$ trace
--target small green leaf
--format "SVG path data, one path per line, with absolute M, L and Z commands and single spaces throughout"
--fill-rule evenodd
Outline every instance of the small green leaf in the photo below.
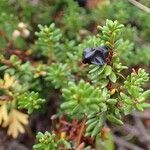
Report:
M 131 95 L 135 98 L 139 97 L 139 91 L 137 87 L 131 85 L 130 92 Z
M 90 124 L 98 119 L 95 117 L 91 119 L 89 119 L 86 123 L 86 125 Z
M 124 99 L 124 102 L 129 105 L 133 105 L 134 101 L 131 99 Z
M 91 137 L 95 137 L 100 131 L 100 129 L 102 125 L 102 123 L 100 119 L 98 123 L 99 124 L 97 124 L 92 132 Z
M 105 35 L 103 35 L 102 38 L 102 40 L 107 41 L 111 40 L 109 39 L 111 38 Z
M 78 104 L 77 106 L 75 106 L 71 113 L 72 115 L 78 113 L 81 108 Z
M 125 25 L 121 24 L 117 26 L 117 29 L 120 29 L 124 27 L 124 26 Z
M 107 105 L 104 103 L 100 103 L 102 104 L 99 104 L 101 112 L 103 112 L 107 111 Z
M 119 119 L 112 115 L 107 115 L 107 119 L 111 122 L 118 125 L 123 125 L 123 122 Z
M 90 110 L 91 109 L 95 112 L 99 112 L 100 108 L 97 104 L 93 104 L 90 106 Z
M 150 90 L 148 90 L 144 92 L 141 94 L 141 97 L 144 97 L 144 99 L 148 99 L 146 98 L 150 97 Z
M 145 109 L 148 108 L 150 108 L 150 103 L 143 103 L 139 105 L 141 106 L 141 107 Z
M 87 136 L 87 137 L 91 135 L 91 132 L 87 132 L 86 131 L 85 136 Z
M 129 97 L 125 94 L 121 92 L 120 91 L 120 95 L 122 99 L 128 99 Z
M 137 104 L 135 105 L 137 110 L 142 111 L 144 110 L 141 104 Z
M 107 87 L 106 86 L 108 85 L 109 81 L 107 80 L 101 80 L 101 84 L 100 82 L 101 88 Z
M 111 105 L 115 105 L 117 103 L 117 99 L 109 99 L 108 98 L 107 103 Z
M 61 104 L 61 108 L 63 109 L 67 109 L 71 107 L 69 106 L 76 106 L 77 104 L 77 102 L 75 101 L 68 101 L 70 102 L 65 102 Z
M 91 131 L 95 126 L 98 122 L 98 120 L 97 120 L 93 122 L 87 126 L 86 131 L 87 132 Z
M 102 73 L 104 70 L 106 66 L 106 64 L 104 64 L 100 69 L 99 67 L 98 74 L 98 75 L 102 74 Z
M 133 109 L 132 106 L 125 106 L 123 109 L 124 115 L 127 115 L 131 113 Z
M 109 78 L 114 84 L 116 82 L 117 78 L 114 72 L 111 72 L 110 76 L 109 74 Z
M 112 71 L 112 67 L 109 65 L 108 64 L 105 68 L 105 74 L 106 76 L 110 75 Z
M 89 73 L 92 73 L 96 71 L 100 68 L 99 66 L 95 66 L 92 70 L 89 71 Z

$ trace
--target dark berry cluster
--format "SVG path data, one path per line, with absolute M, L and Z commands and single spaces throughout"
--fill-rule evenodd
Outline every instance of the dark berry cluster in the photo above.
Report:
M 99 46 L 101 47 L 90 48 L 86 48 L 83 52 L 83 63 L 93 64 L 101 66 L 105 64 L 106 63 L 106 59 L 108 56 L 108 48 L 105 46 Z

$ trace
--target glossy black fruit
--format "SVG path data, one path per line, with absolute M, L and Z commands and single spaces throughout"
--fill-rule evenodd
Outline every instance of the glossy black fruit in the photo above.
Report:
M 108 56 L 108 51 L 107 47 L 103 46 L 99 46 L 101 47 L 91 48 L 86 48 L 83 52 L 83 63 L 93 64 L 101 66 L 105 64 L 106 63 L 106 59 Z

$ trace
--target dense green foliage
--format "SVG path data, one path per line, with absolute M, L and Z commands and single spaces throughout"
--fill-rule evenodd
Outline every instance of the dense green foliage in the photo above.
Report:
M 71 148 L 69 143 L 62 138 L 62 139 L 57 140 L 57 138 L 55 134 L 50 134 L 49 132 L 45 132 L 44 134 L 40 132 L 37 134 L 37 139 L 39 143 L 40 144 L 35 145 L 33 148 L 33 149 L 38 150 L 57 150 L 61 148 L 61 146 L 66 149 L 70 149 Z
M 114 1 L 105 0 L 93 9 L 80 7 L 76 1 L 72 0 L 53 0 L 33 1 L 24 0 L 20 1 L 18 0 L 8 1 L 2 0 L 0 4 L 0 99 L 0 125 L 3 127 L 8 127 L 8 134 L 15 138 L 21 133 L 25 133 L 25 127 L 28 123 L 29 116 L 34 112 L 39 114 L 48 109 L 47 103 L 51 101 L 51 97 L 58 97 L 54 100 L 60 104 L 56 115 L 58 120 L 63 120 L 54 124 L 55 128 L 51 131 L 47 131 L 44 133 L 39 132 L 37 135 L 37 143 L 33 148 L 39 150 L 51 150 L 80 148 L 84 142 L 84 149 L 92 149 L 93 144 L 85 143 L 84 139 L 88 138 L 92 141 L 101 141 L 104 146 L 104 141 L 103 133 L 106 126 L 112 123 L 118 125 L 124 125 L 123 117 L 135 111 L 142 111 L 146 108 L 150 108 L 150 104 L 146 101 L 150 96 L 150 90 L 145 86 L 149 79 L 148 70 L 141 69 L 143 66 L 147 69 L 150 62 L 149 47 L 149 38 L 150 34 L 149 29 L 149 14 L 136 7 L 127 1 L 119 0 L 112 0 Z M 104 65 L 86 64 L 82 64 L 82 54 L 84 49 L 106 46 L 108 50 L 108 55 L 105 61 Z M 67 123 L 72 125 L 76 124 L 77 136 L 68 134 L 70 129 L 66 130 Z M 65 128 L 61 123 L 66 121 Z M 146 5 L 150 5 L 146 1 L 142 1 Z M 65 121 L 62 118 L 65 117 Z

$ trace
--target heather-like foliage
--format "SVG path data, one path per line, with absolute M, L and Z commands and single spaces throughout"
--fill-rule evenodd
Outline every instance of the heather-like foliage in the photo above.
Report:
M 52 122 L 48 124 L 49 130 L 43 133 L 40 130 L 36 137 L 37 141 L 33 147 L 36 150 L 55 150 L 62 149 L 90 150 L 98 148 L 112 150 L 114 149 L 113 137 L 109 128 L 112 124 L 121 126 L 125 124 L 124 116 L 129 115 L 136 111 L 143 111 L 150 106 L 148 102 L 150 95 L 150 91 L 147 84 L 149 81 L 148 66 L 150 61 L 149 48 L 149 13 L 147 13 L 127 1 L 121 0 L 103 0 L 94 8 L 90 8 L 88 2 L 84 2 L 84 6 L 79 0 L 45 0 L 41 1 L 35 0 L 7 0 L 1 0 L 0 5 L 0 102 L 0 126 L 6 129 L 7 135 L 16 138 L 22 133 L 30 133 L 29 121 L 42 114 L 48 120 Z M 38 125 L 45 131 L 47 128 L 43 125 Z M 145 5 L 150 5 L 147 1 L 141 0 Z M 36 126 L 34 132 L 38 132 Z

